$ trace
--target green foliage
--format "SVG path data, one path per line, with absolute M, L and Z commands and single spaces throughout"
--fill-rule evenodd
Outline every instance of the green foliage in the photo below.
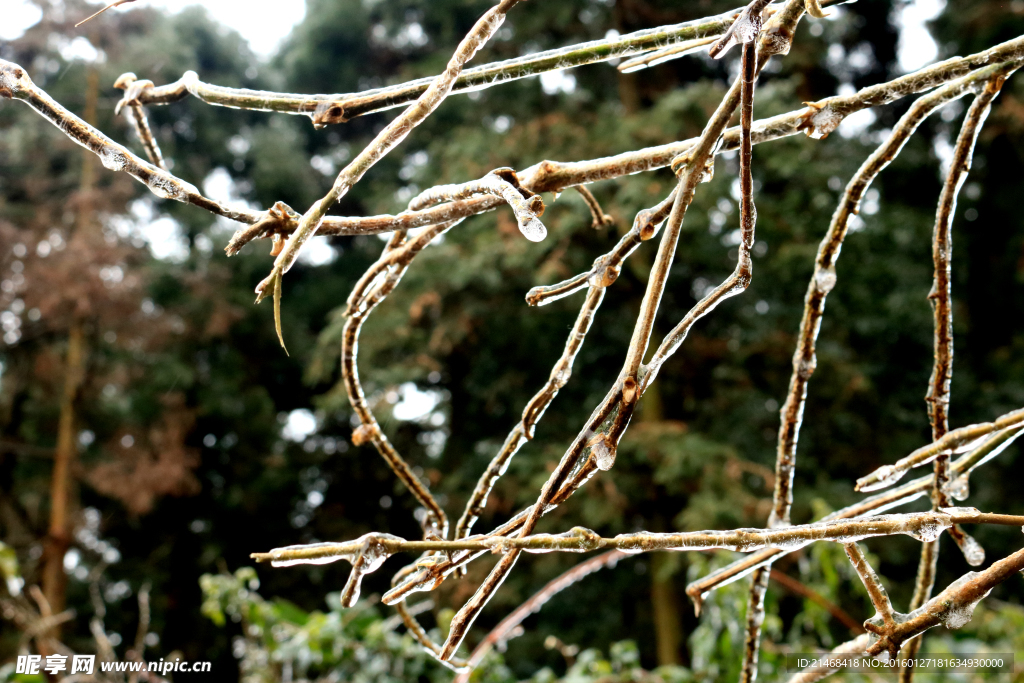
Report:
M 264 600 L 258 593 L 259 582 L 253 569 L 244 566 L 233 574 L 203 575 L 200 580 L 203 596 L 202 614 L 221 627 L 230 621 L 240 624 L 243 634 L 234 640 L 234 654 L 240 661 L 242 680 L 248 683 L 260 683 L 283 680 L 341 680 L 356 683 L 404 683 L 410 681 L 449 681 L 451 673 L 426 654 L 410 635 L 398 635 L 396 628 L 400 622 L 395 619 L 382 619 L 377 610 L 364 600 L 349 610 L 341 610 L 337 592 L 327 596 L 328 612 L 307 612 L 285 599 Z

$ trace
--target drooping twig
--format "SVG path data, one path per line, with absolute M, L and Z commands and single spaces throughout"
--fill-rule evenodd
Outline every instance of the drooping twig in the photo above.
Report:
M 447 96 L 463 67 L 503 24 L 506 12 L 517 4 L 519 0 L 503 0 L 486 12 L 461 42 L 450 60 L 444 73 L 437 77 L 416 101 L 384 128 L 365 149 L 356 156 L 338 175 L 330 191 L 306 211 L 276 260 L 271 274 L 257 286 L 257 302 L 268 293 L 269 285 L 291 268 L 305 242 L 315 234 L 328 210 L 356 184 L 368 170 L 408 136 L 411 131 L 431 114 Z
M 83 24 L 95 18 L 110 9 L 135 1 L 136 0 L 115 0 L 85 19 L 75 24 L 75 28 L 79 27 Z
M 991 103 L 999 92 L 1005 79 L 1005 73 L 1001 73 L 987 81 L 984 89 L 975 99 L 966 116 L 955 146 L 950 168 L 940 196 L 935 223 L 933 242 L 934 282 L 929 298 L 933 307 L 935 323 L 934 346 L 934 364 L 926 399 L 932 430 L 933 441 L 937 441 L 948 432 L 949 406 L 953 356 L 952 299 L 952 219 L 955 212 L 957 197 L 970 169 L 973 153 L 978 136 L 991 107 Z M 949 452 L 941 452 L 935 459 L 934 507 L 946 507 L 950 504 L 945 490 L 949 481 Z
M 357 353 L 359 336 L 362 326 L 369 315 L 396 287 L 415 256 L 435 238 L 454 226 L 455 221 L 432 227 L 406 243 L 404 231 L 395 233 L 376 264 L 367 271 L 354 288 L 348 301 L 342 335 L 341 365 L 342 377 L 351 405 L 361 424 L 353 433 L 353 441 L 358 445 L 372 443 L 397 476 L 428 512 L 429 519 L 424 524 L 425 529 L 433 528 L 443 537 L 447 534 L 448 520 L 442 508 L 383 433 L 367 401 L 359 378 Z

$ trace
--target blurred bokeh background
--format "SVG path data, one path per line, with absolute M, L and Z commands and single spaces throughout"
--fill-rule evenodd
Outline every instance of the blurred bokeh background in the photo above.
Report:
M 63 573 L 52 608 L 74 610 L 60 637 L 78 652 L 95 653 L 90 586 L 106 606 L 105 626 L 119 654 L 135 641 L 139 591 L 149 587 L 152 610 L 147 658 L 212 659 L 217 681 L 236 680 L 241 658 L 248 680 L 449 680 L 450 674 L 420 653 L 376 599 L 399 564 L 395 559 L 364 582 L 364 604 L 345 614 L 336 605 L 348 564 L 247 571 L 249 553 L 300 542 L 349 539 L 372 530 L 416 537 L 415 504 L 372 448 L 351 445 L 352 415 L 338 379 L 341 313 L 349 289 L 385 244 L 379 237 L 316 238 L 285 282 L 283 320 L 290 357 L 277 346 L 270 305 L 253 306 L 253 288 L 270 269 L 269 242 L 254 243 L 230 260 L 221 250 L 236 226 L 188 206 L 158 199 L 127 175 L 111 173 L 22 103 L 4 99 L 0 109 L 0 536 L 7 601 L 41 582 L 48 565 Z M 906 100 L 850 118 L 828 139 L 788 138 L 754 148 L 758 220 L 753 285 L 697 325 L 642 404 L 616 463 L 540 524 L 544 532 L 584 525 L 603 534 L 763 526 L 769 512 L 778 417 L 814 251 L 846 182 L 909 105 Z M 362 332 L 360 369 L 381 424 L 455 519 L 477 479 L 558 357 L 579 304 L 577 296 L 537 309 L 524 304 L 526 290 L 584 271 L 628 229 L 636 212 L 666 197 L 675 180 L 666 169 L 591 186 L 615 225 L 595 231 L 578 194 L 545 195 L 547 240 L 523 241 L 507 208 L 472 218 L 427 250 Z M 126 70 L 163 85 L 194 69 L 208 83 L 306 93 L 352 92 L 436 74 L 488 3 L 484 0 L 320 0 L 208 4 L 208 8 L 142 0 L 72 27 L 100 6 L 77 0 L 5 0 L 0 57 L 20 64 L 58 101 L 140 155 L 141 148 L 124 117 L 114 117 L 115 79 Z M 931 366 L 931 230 L 942 177 L 965 107 L 957 102 L 932 117 L 872 187 L 845 245 L 821 334 L 799 450 L 794 521 L 804 522 L 854 501 L 851 481 L 930 440 L 924 397 Z M 479 177 L 495 167 L 589 159 L 697 135 L 738 67 L 735 53 L 716 63 L 699 54 L 626 75 L 603 63 L 452 97 L 333 209 L 339 216 L 397 212 L 422 188 Z M 732 558 L 694 553 L 636 556 L 593 576 L 551 601 L 479 680 L 562 678 L 570 663 L 546 638 L 593 649 L 575 656 L 574 681 L 658 669 L 667 681 L 736 677 L 746 582 L 720 592 L 699 621 L 682 591 L 687 581 Z M 1009 81 L 985 126 L 954 224 L 955 363 L 951 415 L 953 427 L 988 420 L 1024 404 L 1024 221 L 1019 203 L 1024 166 L 1024 81 Z M 1024 0 L 860 0 L 801 23 L 791 55 L 773 62 L 760 81 L 754 115 L 761 118 L 897 76 L 943 57 L 973 53 L 1024 33 Z M 325 192 L 337 171 L 394 115 L 394 110 L 315 131 L 306 118 L 219 108 L 188 100 L 147 110 L 172 171 L 214 197 L 264 208 L 280 200 L 302 211 Z M 532 501 L 556 460 L 619 370 L 655 249 L 646 244 L 633 256 L 608 294 L 566 387 L 495 489 L 478 529 L 487 530 Z M 473 65 L 725 11 L 735 3 L 718 0 L 564 0 L 521 3 Z M 661 335 L 734 266 L 737 237 L 736 155 L 723 155 L 688 215 L 654 335 Z M 833 646 L 851 637 L 849 628 L 813 600 L 772 584 L 764 666 L 771 671 L 783 653 Z M 1024 652 L 1021 582 L 999 588 L 967 628 L 926 638 L 926 648 Z M 870 605 L 838 546 L 821 544 L 789 556 L 775 567 L 862 622 Z M 580 559 L 551 553 L 524 558 L 479 620 L 470 645 L 531 593 Z M 1021 515 L 1024 466 L 1015 445 L 972 477 L 969 506 Z M 919 545 L 903 537 L 867 543 L 899 609 L 909 602 Z M 423 624 L 440 631 L 494 562 L 485 558 L 435 592 Z M 74 453 L 65 544 L 50 535 L 54 457 L 61 435 Z M 0 624 L 0 680 L 9 677 L 26 629 L 6 613 Z M 975 534 L 994 560 L 1020 547 L 1019 529 L 979 528 Z M 946 538 L 937 581 L 942 586 L 970 569 Z

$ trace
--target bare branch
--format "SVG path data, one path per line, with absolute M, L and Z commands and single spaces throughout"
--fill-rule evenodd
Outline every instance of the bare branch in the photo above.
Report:
M 843 546 L 853 566 L 861 580 L 877 613 L 883 624 L 888 628 L 892 628 L 895 624 L 894 611 L 886 591 L 879 578 L 864 556 L 862 551 L 856 543 L 850 543 Z M 894 657 L 898 656 L 898 651 L 889 653 Z M 868 627 L 870 631 L 874 627 Z

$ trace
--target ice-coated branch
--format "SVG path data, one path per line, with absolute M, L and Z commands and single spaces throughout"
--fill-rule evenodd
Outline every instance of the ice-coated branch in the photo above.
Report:
M 931 628 L 940 625 L 950 629 L 958 629 L 970 621 L 977 604 L 989 594 L 994 587 L 1021 573 L 1024 568 L 1024 548 L 1011 555 L 994 563 L 986 570 L 979 572 L 969 572 L 952 583 L 944 590 L 919 608 L 906 615 L 898 614 L 891 625 L 869 619 L 870 628 L 878 637 L 866 650 L 866 654 L 877 655 L 884 651 L 897 652 L 903 643 Z
M 992 422 L 971 425 L 950 431 L 938 440 L 920 448 L 893 464 L 880 467 L 870 474 L 857 480 L 855 490 L 865 492 L 874 491 L 894 485 L 911 469 L 933 462 L 939 453 L 954 453 L 974 447 L 979 440 L 995 432 L 1001 432 L 1024 425 L 1024 408 L 1003 415 Z
M 291 268 L 305 242 L 316 233 L 329 208 L 347 193 L 371 167 L 405 139 L 413 129 L 428 117 L 446 98 L 463 67 L 503 24 L 507 11 L 516 5 L 519 0 L 503 0 L 483 15 L 461 42 L 450 60 L 444 73 L 436 77 L 417 100 L 384 128 L 364 150 L 357 155 L 338 175 L 330 191 L 306 211 L 276 260 L 271 274 L 256 287 L 258 301 L 268 294 L 270 285 Z
M 466 93 L 545 73 L 678 47 L 685 47 L 694 43 L 709 44 L 727 30 L 742 8 L 678 24 L 642 30 L 612 38 L 554 49 L 464 70 L 454 81 L 452 93 Z M 191 95 L 209 104 L 245 109 L 310 116 L 316 126 L 345 122 L 358 116 L 402 106 L 420 97 L 434 80 L 430 77 L 358 93 L 322 95 L 306 95 L 230 88 L 201 82 L 195 72 L 187 72 L 179 81 L 144 92 L 142 103 L 151 105 L 172 103 Z M 843 0 L 824 0 L 826 5 L 838 4 Z
M 448 520 L 443 510 L 420 479 L 401 456 L 381 429 L 365 396 L 359 376 L 358 365 L 358 339 L 363 324 L 370 314 L 396 287 L 416 255 L 434 239 L 455 225 L 457 221 L 436 225 L 406 242 L 405 231 L 395 232 L 377 262 L 371 266 L 356 284 L 348 299 L 342 335 L 341 364 L 342 379 L 353 410 L 360 422 L 353 434 L 353 443 L 358 446 L 371 442 L 396 475 L 427 511 L 428 515 L 424 522 L 425 533 L 435 533 L 444 538 L 448 530 Z
M 934 363 L 926 398 L 934 442 L 947 434 L 953 357 L 952 299 L 952 219 L 955 212 L 958 194 L 969 172 L 977 138 L 991 108 L 992 102 L 999 93 L 1006 76 L 1004 71 L 989 79 L 970 107 L 958 136 L 950 166 L 939 200 L 934 228 L 932 251 L 934 267 L 934 282 L 929 296 L 933 309 L 935 329 L 934 336 Z M 945 507 L 949 505 L 946 489 L 949 481 L 950 453 L 945 451 L 937 454 L 935 461 L 934 507 Z
M 765 548 L 798 549 L 820 540 L 849 544 L 868 538 L 897 535 L 908 535 L 919 540 L 934 538 L 953 524 L 988 524 L 1024 527 L 1024 516 L 984 513 L 972 508 L 948 508 L 942 511 L 883 515 L 849 520 L 842 519 L 770 529 L 744 529 L 669 533 L 633 532 L 607 538 L 581 526 L 560 534 L 541 533 L 524 536 L 498 536 L 476 535 L 461 539 L 430 538 L 422 540 L 406 540 L 389 534 L 371 533 L 353 541 L 337 543 L 328 542 L 277 548 L 265 553 L 253 553 L 249 556 L 259 562 L 270 562 L 275 568 L 303 564 L 324 564 L 340 560 L 352 561 L 364 556 L 364 574 L 379 566 L 378 561 L 402 552 L 410 553 L 489 552 L 506 556 L 518 549 L 529 553 L 568 552 L 582 553 L 600 550 L 617 550 L 630 554 L 658 551 L 702 551 L 720 549 L 751 553 Z M 441 556 L 432 555 L 422 561 L 429 564 Z
M 426 190 L 410 201 L 409 211 L 421 210 L 438 204 L 457 201 L 483 195 L 500 198 L 511 207 L 516 218 L 520 231 L 528 240 L 536 242 L 542 241 L 546 237 L 547 229 L 539 219 L 545 209 L 544 202 L 539 195 L 523 187 L 515 171 L 510 168 L 499 168 L 490 172 L 481 179 L 461 184 L 435 186 Z
M 638 247 L 640 243 L 656 236 L 659 226 L 667 217 L 674 202 L 675 190 L 667 198 L 654 207 L 638 212 L 630 231 L 623 235 L 613 249 L 595 260 L 590 270 L 576 275 L 564 281 L 551 285 L 534 287 L 526 294 L 526 302 L 532 306 L 542 306 L 570 295 L 586 287 L 594 280 L 612 281 L 617 278 L 623 261 Z
M 618 550 L 611 550 L 576 565 L 549 582 L 495 626 L 474 649 L 467 661 L 469 671 L 478 666 L 492 649 L 496 647 L 501 648 L 509 641 L 521 633 L 521 624 L 529 616 L 540 611 L 555 595 L 577 583 L 591 574 L 604 568 L 614 568 L 619 560 L 629 556 Z M 454 683 L 468 683 L 468 671 L 456 678 Z
M 856 543 L 844 544 L 844 549 L 862 582 L 875 609 L 879 618 L 886 627 L 890 628 L 895 624 L 894 611 L 886 591 L 879 578 L 865 557 L 862 551 Z M 875 632 L 871 626 L 867 626 L 868 630 Z M 899 653 L 890 653 L 894 656 Z
M 1004 69 L 989 78 L 969 109 L 958 137 L 950 167 L 939 199 L 933 235 L 932 251 L 934 270 L 933 286 L 928 298 L 932 305 L 934 318 L 933 367 L 925 399 L 934 442 L 947 435 L 953 362 L 952 291 L 951 273 L 952 263 L 952 220 L 959 191 L 969 171 L 976 141 L 994 99 L 998 94 L 1009 71 Z M 917 609 L 931 596 L 935 579 L 939 549 L 938 541 L 923 544 L 913 598 L 910 605 L 911 610 Z M 949 506 L 950 453 L 942 450 L 935 457 L 931 508 L 938 509 Z M 985 560 L 984 547 L 955 524 L 949 531 L 970 566 L 980 566 Z M 914 673 L 913 661 L 922 644 L 920 635 L 907 644 L 907 665 L 900 669 L 900 681 L 910 683 Z
M 144 80 L 138 80 L 135 74 L 130 72 L 121 75 L 115 82 L 114 87 L 120 89 L 125 90 L 125 94 L 115 107 L 115 116 L 119 113 L 124 106 L 128 106 L 126 113 L 146 151 L 148 157 L 151 163 L 161 169 L 167 170 L 158 144 L 149 125 L 148 118 L 144 108 L 138 100 L 139 93 L 153 85 L 152 81 Z
M 934 475 L 930 474 L 891 490 L 871 496 L 859 502 L 830 514 L 819 521 L 829 521 L 839 519 L 851 519 L 880 513 L 916 500 L 931 491 Z M 710 591 L 738 580 L 771 563 L 790 551 L 771 549 L 758 552 L 734 562 L 688 585 L 685 591 L 694 603 L 696 614 L 700 613 L 703 600 Z M 995 457 L 1013 442 L 1024 430 L 1018 428 L 996 433 L 987 438 L 982 444 L 953 463 L 950 469 L 957 479 L 966 481 L 971 472 Z
M 54 125 L 73 141 L 97 155 L 106 169 L 114 171 L 124 171 L 147 186 L 152 193 L 159 197 L 194 205 L 217 215 L 245 223 L 255 223 L 263 217 L 261 212 L 226 207 L 202 195 L 194 186 L 159 168 L 141 159 L 66 109 L 35 85 L 24 68 L 16 64 L 0 59 L 0 98 L 14 98 L 26 103 Z
M 518 173 L 522 187 L 536 193 L 561 191 L 574 186 L 667 167 L 690 152 L 698 140 L 694 138 L 602 158 L 576 162 L 543 161 Z M 1019 66 L 1024 60 L 1024 37 L 969 57 L 950 60 L 880 85 L 865 89 L 852 95 L 828 98 L 810 105 L 810 109 L 821 110 L 829 103 L 849 113 L 872 107 L 878 98 L 877 87 L 894 97 L 878 104 L 884 104 L 965 77 L 972 83 L 983 81 L 983 76 L 975 73 L 987 65 Z M 484 196 L 449 203 L 420 211 L 406 211 L 399 214 L 358 217 L 325 217 L 317 233 L 324 235 L 349 235 L 376 234 L 414 228 L 467 217 L 494 209 L 503 202 L 498 197 Z M 756 145 L 801 133 L 809 109 L 799 109 L 752 123 L 752 143 Z M 292 222 L 271 224 L 261 231 L 245 227 L 232 238 L 231 254 L 253 239 L 292 234 L 298 222 Z M 740 127 L 736 126 L 726 130 L 715 154 L 739 149 Z M 769 37 L 774 28 L 770 23 L 764 34 Z

